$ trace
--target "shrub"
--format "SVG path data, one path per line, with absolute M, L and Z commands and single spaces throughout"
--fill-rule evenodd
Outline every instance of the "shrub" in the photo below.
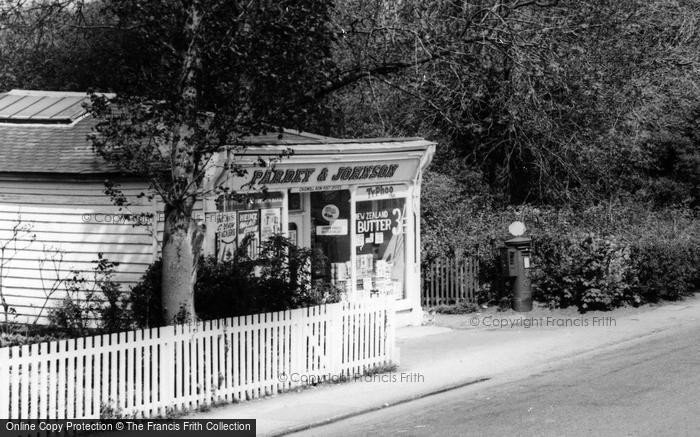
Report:
M 667 300 L 677 300 L 698 290 L 700 283 L 700 271 L 697 267 L 700 263 L 700 249 L 697 244 L 690 240 L 667 240 L 655 238 L 639 242 L 632 247 L 632 274 L 629 279 L 636 303 L 657 302 L 662 299 Z
M 163 320 L 160 289 L 162 281 L 162 260 L 158 259 L 150 265 L 138 283 L 132 287 L 129 293 L 129 298 L 131 306 L 131 311 L 135 325 L 142 328 L 163 326 Z
M 340 298 L 340 290 L 321 281 L 311 281 L 312 270 L 323 267 L 315 264 L 324 262 L 313 255 L 311 250 L 295 246 L 287 239 L 279 235 L 262 243 L 259 258 L 253 260 L 248 258 L 245 241 L 232 259 L 220 262 L 213 257 L 202 259 L 195 289 L 195 308 L 199 318 L 208 319 L 283 310 L 325 303 L 337 302 Z
M 80 336 L 92 331 L 113 332 L 131 329 L 134 324 L 127 297 L 123 293 L 120 286 L 113 278 L 118 263 L 112 262 L 105 258 L 100 252 L 97 259 L 93 261 L 93 280 L 89 281 L 76 271 L 70 272 L 70 276 L 62 281 L 66 289 L 66 295 L 59 306 L 51 309 L 48 313 L 49 322 L 51 327 L 65 332 L 72 336 Z
M 247 245 L 250 239 L 244 240 L 235 254 L 222 262 L 212 256 L 200 258 L 195 289 L 195 308 L 198 318 L 205 320 L 289 309 L 339 301 L 342 291 L 323 281 L 312 281 L 312 270 L 323 270 L 323 259 L 313 255 L 311 250 L 294 246 L 289 240 L 281 236 L 275 236 L 261 245 L 259 258 L 251 259 L 248 255 Z M 131 299 L 134 318 L 138 326 L 158 326 L 162 325 L 160 294 L 162 263 L 158 261 L 151 265 L 141 280 L 131 291 Z
M 479 306 L 475 303 L 467 301 L 461 301 L 453 305 L 441 305 L 434 308 L 434 312 L 445 314 L 466 314 L 475 312 L 479 311 Z
M 81 276 L 78 271 L 72 271 L 70 277 L 64 282 L 66 290 L 66 296 L 62 299 L 61 304 L 49 310 L 48 314 L 49 326 L 55 329 L 66 332 L 72 337 L 85 335 L 90 327 L 90 322 L 94 317 L 94 313 L 96 309 L 93 300 L 93 295 L 85 289 L 86 279 Z
M 37 326 L 24 325 L 20 326 L 15 326 L 12 332 L 6 332 L 0 333 L 0 348 L 3 347 L 14 346 L 52 341 L 60 339 L 67 338 L 67 334 L 45 326 Z
M 99 325 L 102 331 L 108 333 L 128 330 L 134 328 L 134 322 L 128 298 L 122 290 L 120 284 L 114 281 L 114 273 L 118 263 L 109 261 L 100 253 L 97 260 L 93 261 L 96 265 L 94 268 L 94 287 L 92 293 L 94 297 L 97 292 L 96 314 L 99 318 Z
M 534 298 L 553 307 L 562 307 L 577 306 L 581 311 L 598 310 L 608 310 L 619 306 L 625 301 L 629 287 L 627 280 L 630 267 L 630 249 L 613 237 L 601 237 L 590 233 L 581 235 L 556 237 L 544 236 L 537 239 L 534 254 L 535 267 L 532 272 Z
M 576 306 L 582 311 L 611 309 L 624 304 L 638 305 L 663 300 L 678 300 L 697 291 L 700 284 L 700 272 L 697 267 L 700 262 L 700 244 L 692 235 L 678 236 L 660 233 L 639 239 L 597 236 L 593 234 L 565 235 L 556 236 L 544 235 L 536 238 L 534 250 L 533 289 L 535 299 L 554 307 Z

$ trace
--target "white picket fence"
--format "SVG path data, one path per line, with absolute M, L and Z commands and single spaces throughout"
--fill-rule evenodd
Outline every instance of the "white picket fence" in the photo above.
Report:
M 152 417 L 165 414 L 168 409 L 187 409 L 215 403 L 247 400 L 277 393 L 316 380 L 353 376 L 373 369 L 396 364 L 394 333 L 394 311 L 391 298 L 377 298 L 363 301 L 345 302 L 292 310 L 165 327 L 21 346 L 0 348 L 0 419 L 25 419 L 100 418 L 108 408 L 114 413 L 139 417 Z

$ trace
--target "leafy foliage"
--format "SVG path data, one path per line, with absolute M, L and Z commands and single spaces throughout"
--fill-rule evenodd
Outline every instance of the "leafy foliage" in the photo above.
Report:
M 283 310 L 340 301 L 340 291 L 329 284 L 311 281 L 312 261 L 312 253 L 310 249 L 300 248 L 294 245 L 287 239 L 278 235 L 262 243 L 259 258 L 249 259 L 244 244 L 233 259 L 221 263 L 212 257 L 205 258 L 200 265 L 202 275 L 198 277 L 195 294 L 195 307 L 200 318 L 209 319 Z
M 442 314 L 466 314 L 473 313 L 479 311 L 479 305 L 475 303 L 465 301 L 461 301 L 453 305 L 441 305 L 436 307 L 431 310 Z
M 571 238 L 544 237 L 538 240 L 535 262 L 539 268 L 535 270 L 534 281 L 536 285 L 535 298 L 554 307 L 563 307 L 576 306 L 582 311 L 610 309 L 621 305 L 626 298 L 629 286 L 626 281 L 629 268 L 629 249 L 614 238 L 604 238 L 591 233 Z
M 276 236 L 262 244 L 259 258 L 249 259 L 247 245 L 251 240 L 245 239 L 235 254 L 224 262 L 212 257 L 200 258 L 195 293 L 195 307 L 199 318 L 204 320 L 276 311 L 340 301 L 340 290 L 327 283 L 312 280 L 312 250 L 295 247 L 287 238 Z M 159 299 L 161 262 L 157 262 L 151 265 L 142 279 L 131 291 L 131 298 L 136 324 L 142 327 L 162 326 L 162 322 Z
M 655 237 L 632 241 L 611 237 L 603 237 L 591 234 L 538 238 L 534 271 L 535 287 L 535 298 L 554 307 L 577 306 L 581 312 L 592 310 L 607 310 L 626 304 L 636 305 L 663 300 L 676 300 L 696 292 L 700 279 L 697 267 L 700 257 L 699 242 L 681 238 L 666 239 Z
M 95 91 L 89 110 L 98 122 L 90 139 L 96 153 L 122 172 L 149 180 L 151 196 L 158 195 L 165 206 L 165 225 L 163 243 L 163 307 L 169 319 L 193 312 L 193 281 L 201 248 L 204 228 L 192 218 L 196 198 L 220 189 L 206 184 L 215 173 L 239 173 L 241 169 L 215 154 L 240 147 L 244 137 L 264 131 L 277 131 L 279 126 L 298 127 L 324 108 L 317 96 L 335 70 L 330 50 L 335 30 L 328 24 L 333 2 L 313 0 L 269 2 L 211 1 L 192 0 L 181 2 L 126 0 L 39 2 L 30 4 L 12 0 L 0 6 L 0 17 L 7 18 L 0 27 L 0 39 L 15 58 L 0 75 L 5 80 L 0 86 L 20 86 L 40 84 L 61 89 L 77 88 Z M 38 60 L 61 69 L 47 73 L 30 66 Z M 124 205 L 118 191 L 112 185 L 109 195 Z M 73 73 L 81 67 L 85 72 Z
M 458 5 L 449 1 L 423 2 L 413 1 L 391 4 L 358 1 L 342 11 L 348 35 L 339 42 L 352 47 L 340 50 L 347 62 L 361 63 L 362 55 L 376 52 L 396 60 L 401 52 L 432 59 L 401 74 L 367 77 L 361 84 L 335 97 L 337 106 L 345 108 L 335 132 L 352 135 L 421 135 L 440 141 L 433 169 L 459 180 L 461 175 L 477 172 L 499 205 L 529 202 L 583 207 L 602 202 L 635 200 L 657 205 L 697 205 L 698 176 L 697 151 L 697 76 L 700 66 L 698 22 L 700 15 L 693 1 L 639 0 L 627 2 L 560 2 L 543 7 L 513 8 L 515 2 L 477 2 Z
M 66 295 L 59 306 L 51 308 L 48 313 L 49 324 L 52 328 L 60 330 L 73 337 L 84 335 L 92 331 L 113 332 L 127 330 L 133 327 L 131 312 L 128 300 L 121 289 L 120 284 L 114 281 L 114 272 L 119 263 L 111 262 L 100 253 L 94 263 L 92 280 L 88 280 L 79 271 L 72 271 L 69 278 L 61 282 L 66 289 Z
M 136 326 L 141 328 L 150 327 L 156 327 L 165 325 L 162 312 L 161 296 L 162 260 L 158 259 L 149 266 L 137 284 L 132 287 L 129 292 L 129 298 L 133 312 L 134 321 Z
M 631 253 L 632 261 L 632 269 L 636 274 L 629 278 L 631 290 L 633 294 L 634 303 L 649 302 L 657 302 L 661 300 L 677 300 L 694 293 L 700 288 L 700 272 L 697 267 L 700 260 L 700 248 L 697 243 L 689 240 L 680 240 L 670 241 L 658 238 L 651 238 L 633 245 Z

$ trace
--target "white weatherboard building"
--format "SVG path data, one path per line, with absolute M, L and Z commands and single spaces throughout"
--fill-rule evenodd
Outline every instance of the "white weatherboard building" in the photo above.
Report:
M 375 293 L 386 293 L 396 297 L 398 324 L 416 324 L 421 322 L 420 291 L 420 179 L 434 152 L 434 144 L 419 138 L 344 140 L 288 131 L 282 134 L 253 137 L 246 148 L 217 156 L 217 164 L 232 160 L 246 167 L 246 175 L 233 177 L 229 172 L 210 171 L 207 189 L 222 184 L 236 192 L 251 194 L 245 202 L 230 196 L 206 196 L 198 202 L 194 216 L 206 223 L 205 253 L 225 257 L 246 235 L 253 234 L 258 242 L 280 232 L 301 246 L 312 248 L 327 260 L 326 269 L 315 273 L 345 290 L 349 299 Z M 158 257 L 163 226 L 161 221 L 136 226 L 124 215 L 148 212 L 161 219 L 162 204 L 135 197 L 147 188 L 146 181 L 124 176 L 94 154 L 86 138 L 95 123 L 82 107 L 87 95 L 76 93 L 13 90 L 0 95 L 0 243 L 8 242 L 18 222 L 31 229 L 5 249 L 2 273 L 2 297 L 15 312 L 9 318 L 24 322 L 45 319 L 47 308 L 60 302 L 66 292 L 57 280 L 76 269 L 89 278 L 98 253 L 119 264 L 116 279 L 126 286 L 136 283 L 149 264 Z M 118 183 L 132 204 L 124 211 L 114 206 L 104 192 L 105 179 Z M 260 168 L 260 160 L 272 163 Z

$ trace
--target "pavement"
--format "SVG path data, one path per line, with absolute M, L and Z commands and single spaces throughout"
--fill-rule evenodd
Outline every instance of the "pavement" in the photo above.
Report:
M 505 384 L 498 378 L 431 396 L 292 434 L 296 437 L 314 437 L 337 436 L 351 437 L 414 436 L 514 436 L 529 437 L 650 436 L 681 436 L 696 437 L 700 435 L 700 418 L 698 414 L 700 378 L 700 346 L 697 341 L 700 330 L 700 319 L 687 319 L 681 326 L 620 344 L 608 351 L 560 360 L 549 369 Z
M 700 296 L 680 302 L 602 313 L 579 314 L 571 311 L 550 311 L 541 309 L 528 313 L 486 311 L 463 315 L 428 317 L 430 325 L 397 329 L 397 343 L 401 351 L 401 363 L 394 372 L 364 377 L 346 383 L 321 385 L 262 399 L 214 408 L 208 411 L 192 413 L 189 418 L 257 419 L 257 435 L 277 436 L 303 430 L 474 384 L 503 384 L 527 378 L 555 365 L 560 365 L 575 357 L 599 354 L 623 344 L 633 344 L 700 318 Z

